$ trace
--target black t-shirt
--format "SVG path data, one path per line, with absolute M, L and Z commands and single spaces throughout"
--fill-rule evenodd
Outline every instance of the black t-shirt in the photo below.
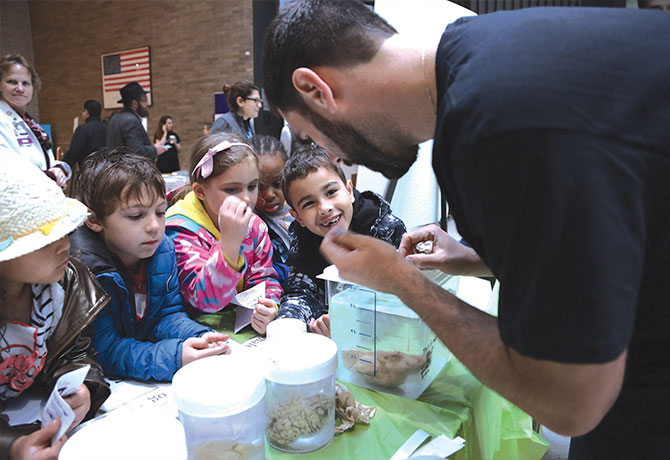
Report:
M 670 14 L 622 9 L 572 8 L 533 8 L 460 19 L 445 30 L 437 52 L 438 113 L 434 144 L 433 166 L 459 230 L 500 280 L 499 328 L 503 342 L 526 357 L 569 363 L 600 363 L 612 361 L 628 348 L 628 359 L 623 388 L 615 405 L 593 432 L 572 441 L 571 458 L 660 458 L 668 455 L 664 426 L 670 404 Z
M 161 173 L 167 173 L 180 170 L 178 154 L 175 144 L 181 142 L 179 137 L 174 131 L 168 131 L 166 137 L 165 146 L 170 148 L 157 158 L 157 165 Z M 170 136 L 175 136 L 175 140 L 174 145 L 170 139 Z

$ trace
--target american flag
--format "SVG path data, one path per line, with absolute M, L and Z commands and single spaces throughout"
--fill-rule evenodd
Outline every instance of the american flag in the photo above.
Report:
M 106 108 L 116 108 L 123 105 L 116 102 L 121 98 L 119 90 L 126 84 L 133 81 L 137 82 L 147 91 L 151 92 L 151 73 L 150 64 L 149 47 L 144 47 L 120 52 L 102 55 L 102 75 L 104 106 Z

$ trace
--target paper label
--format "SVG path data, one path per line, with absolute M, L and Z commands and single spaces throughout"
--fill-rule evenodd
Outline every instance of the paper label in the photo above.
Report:
M 256 347 L 265 341 L 265 337 L 258 336 L 251 339 L 250 339 L 242 344 L 245 347 L 250 348 L 254 348 Z
M 60 418 L 61 422 L 60 429 L 52 439 L 52 443 L 58 441 L 69 429 L 75 419 L 75 415 L 71 407 L 63 398 L 74 394 L 83 383 L 90 368 L 90 364 L 85 366 L 71 371 L 59 377 L 42 411 L 42 427 L 46 426 L 56 419 Z
M 238 333 L 242 328 L 250 324 L 254 310 L 258 302 L 258 300 L 265 297 L 265 281 L 264 281 L 238 294 L 231 300 L 231 304 L 237 305 L 236 314 L 236 318 L 234 328 L 234 333 Z

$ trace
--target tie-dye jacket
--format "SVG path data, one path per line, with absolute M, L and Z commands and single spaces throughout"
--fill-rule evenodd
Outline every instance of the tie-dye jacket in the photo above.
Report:
M 276 273 L 272 266 L 272 247 L 266 224 L 256 215 L 252 216 L 248 233 L 242 243 L 241 251 L 244 261 L 243 267 L 238 271 L 231 267 L 225 259 L 218 243 L 220 234 L 205 211 L 200 201 L 192 191 L 167 210 L 166 233 L 174 242 L 177 258 L 178 274 L 182 295 L 187 303 L 203 312 L 216 312 L 222 310 L 232 299 L 237 292 L 236 286 L 240 285 L 240 291 L 245 290 L 265 280 L 266 297 L 278 302 L 282 292 Z

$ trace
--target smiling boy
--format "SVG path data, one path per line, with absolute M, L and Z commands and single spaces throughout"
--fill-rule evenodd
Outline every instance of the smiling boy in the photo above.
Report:
M 348 229 L 383 240 L 397 247 L 406 231 L 404 223 L 391 213 L 390 205 L 380 196 L 370 191 L 360 193 L 352 187 L 339 166 L 331 161 L 325 150 L 315 145 L 303 148 L 291 156 L 285 166 L 282 175 L 282 187 L 285 198 L 292 207 L 291 213 L 295 219 L 289 230 L 291 245 L 287 262 L 291 268 L 282 298 L 278 317 L 298 318 L 306 322 L 312 332 L 330 336 L 329 319 L 325 303 L 324 282 L 316 278 L 329 264 L 320 253 L 319 247 L 324 236 L 334 228 Z
M 227 352 L 226 335 L 216 333 L 188 318 L 183 308 L 178 282 L 174 245 L 165 235 L 165 214 L 167 205 L 163 178 L 152 160 L 134 154 L 125 148 L 101 150 L 88 157 L 82 166 L 76 187 L 80 200 L 86 204 L 91 212 L 84 227 L 80 227 L 71 237 L 72 252 L 87 264 L 110 295 L 112 299 L 94 322 L 94 344 L 106 375 L 143 380 L 168 381 L 181 366 L 197 359 Z

